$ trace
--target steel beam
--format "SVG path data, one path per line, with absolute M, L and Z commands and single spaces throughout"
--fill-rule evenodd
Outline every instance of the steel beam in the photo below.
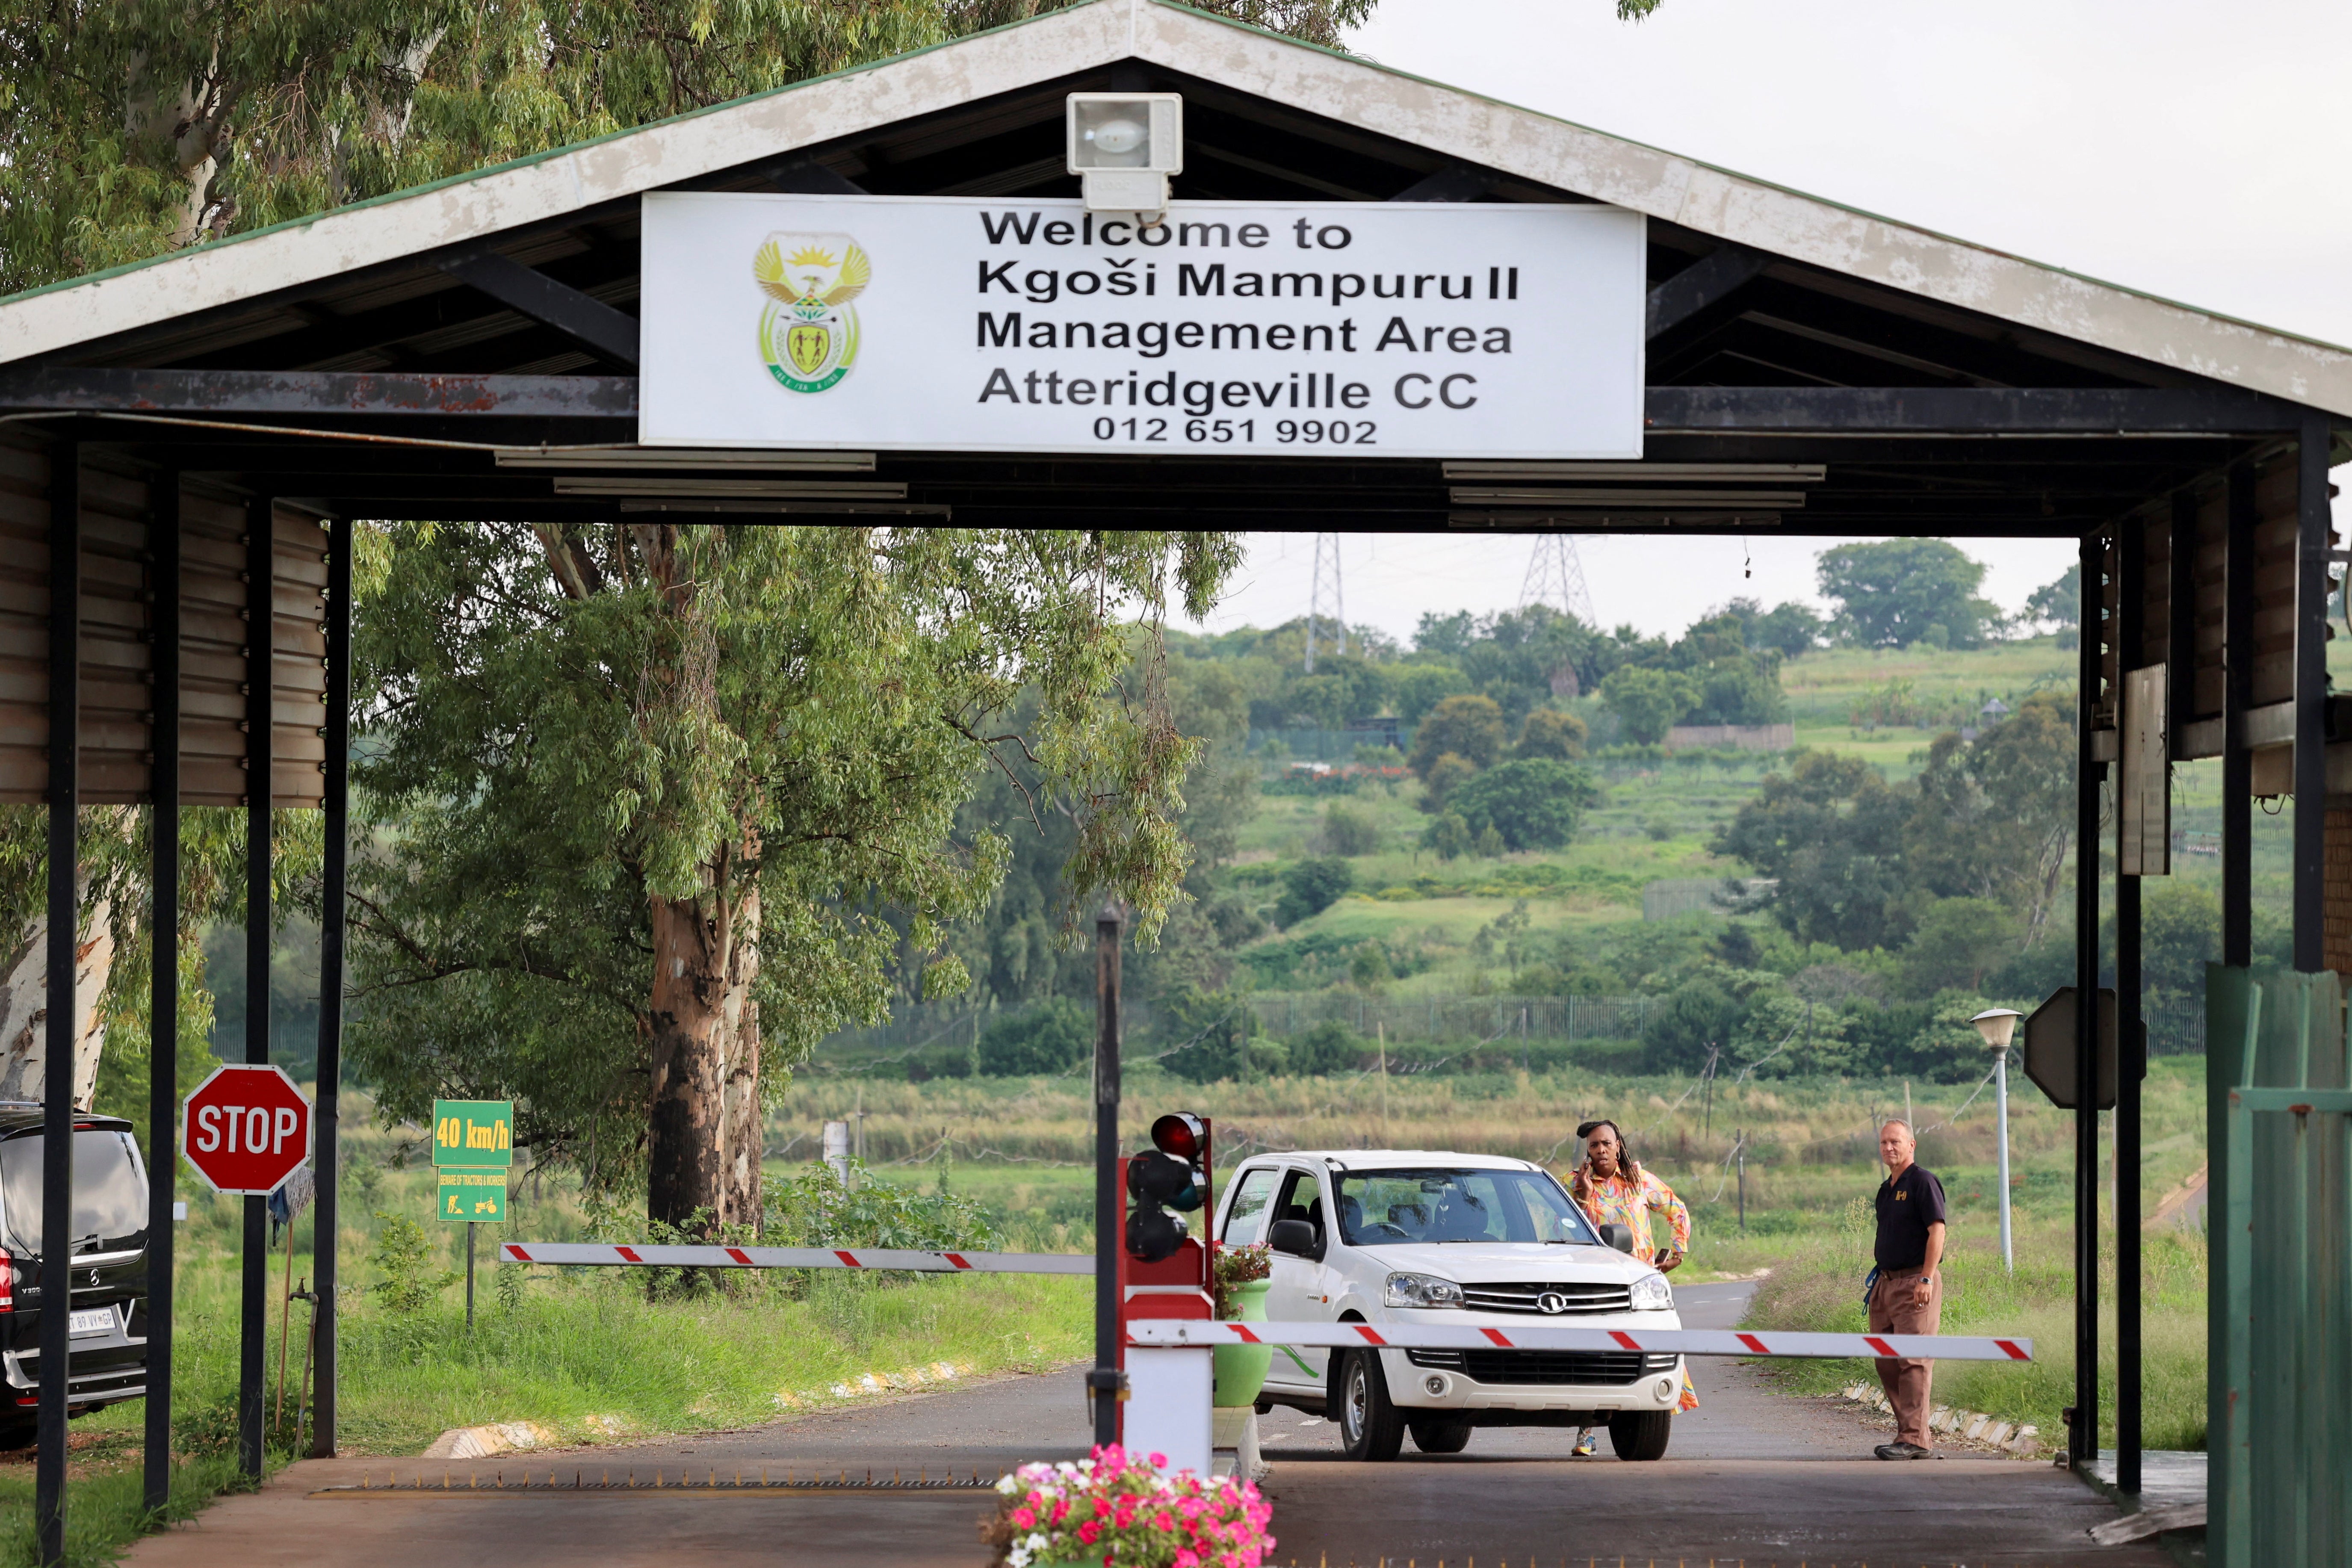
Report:
M 777 164 L 761 174 L 775 192 L 782 194 L 841 195 L 868 195 L 867 189 L 848 179 L 823 162 L 811 158 L 794 158 Z
M 635 418 L 638 385 L 635 376 L 433 374 L 374 373 L 119 369 L 35 366 L 0 369 L 0 409 L 141 413 L 215 416 L 452 416 L 509 417 Z
M 329 560 L 323 848 L 319 1033 L 316 1072 L 315 1205 L 313 1215 L 316 1338 L 311 1458 L 332 1458 L 336 1450 L 338 1414 L 339 1089 L 345 959 L 352 623 L 352 521 L 338 516 L 329 525 Z
M 246 803 L 246 1061 L 267 1064 L 270 1059 L 270 957 L 272 929 L 272 772 L 274 762 L 272 694 L 275 501 L 265 494 L 248 502 L 246 543 L 247 647 L 246 651 L 247 798 Z M 267 1197 L 244 1197 L 237 1458 L 247 1477 L 258 1482 L 264 1472 L 264 1373 L 266 1352 Z
M 175 1294 L 173 1205 L 176 1193 L 178 998 L 179 958 L 182 535 L 179 475 L 166 470 L 151 480 L 148 585 L 152 605 L 151 997 L 147 1166 L 148 1170 L 146 1397 L 144 1401 L 143 1500 L 149 1511 L 160 1510 L 169 1502 L 172 1468 L 172 1377 Z
M 1097 1220 L 1095 1288 L 1096 1363 L 1087 1382 L 1092 1397 L 1095 1441 L 1097 1446 L 1117 1443 L 1119 1434 L 1119 1400 L 1124 1392 L 1120 1344 L 1119 1258 L 1124 1218 L 1119 1194 L 1118 1116 L 1121 1098 L 1121 912 L 1115 903 L 1103 910 L 1097 922 L 1098 1031 L 1095 1063 Z
M 2228 468 L 2225 493 L 2224 694 L 2221 784 L 2221 963 L 2241 969 L 2251 965 L 2252 878 L 2252 755 L 2246 726 L 2252 706 L 2255 639 L 2257 518 L 2254 474 L 2251 463 L 2240 462 Z M 2210 1165 L 2218 1182 L 2223 1168 L 2217 1156 Z
M 554 328 L 610 359 L 633 369 L 639 363 L 640 328 L 637 320 L 587 294 L 494 250 L 484 249 L 441 258 L 435 263 L 441 270 L 523 315 Z
M 2199 717 L 2196 702 L 2196 561 L 2199 541 L 2198 522 L 2199 502 L 2194 490 L 2185 488 L 2173 493 L 2168 525 L 2168 559 L 2167 636 L 2167 756 L 2174 760 L 2186 760 L 2180 738 L 2189 724 Z
M 2075 885 L 2075 984 L 2077 999 L 2096 998 L 2099 977 L 2101 765 L 2094 755 L 2094 731 L 2102 670 L 2102 643 L 2113 633 L 2104 618 L 2104 537 L 2095 532 L 2083 540 L 2079 557 L 2082 594 L 2078 705 L 2078 769 Z M 2078 1005 L 2076 1011 L 2076 1089 L 2074 1197 L 2075 1328 L 2075 1393 L 2067 1447 L 2073 1468 L 2086 1470 L 2097 1454 L 2097 1006 Z
M 2304 411 L 2263 395 L 2234 390 L 1651 386 L 1647 391 L 1645 422 L 1649 434 L 1726 431 L 1781 431 L 2111 436 L 2167 433 L 2235 434 L 2272 433 L 2297 428 Z
M 2118 798 L 2116 895 L 2116 981 L 2117 992 L 2117 1097 L 2113 1124 L 2114 1223 L 2116 1234 L 2117 1398 L 2116 1412 L 2118 1489 L 2136 1494 L 2141 1489 L 2142 1363 L 2139 1206 L 2140 1080 L 2144 1068 L 2141 877 L 2122 874 L 2121 839 L 2125 818 Z M 2122 524 L 2118 539 L 2117 687 L 2118 797 L 2124 788 L 2122 759 L 2130 739 L 2123 730 L 2120 708 L 2124 671 L 2141 667 L 2145 641 L 2147 522 L 2134 518 Z
M 1497 177 L 1492 171 L 1463 165 L 1455 165 L 1432 173 L 1389 198 L 1392 202 L 1446 203 L 1470 202 L 1492 189 Z
M 2294 969 L 2312 973 L 2325 967 L 2324 896 L 2326 804 L 2326 616 L 2330 515 L 2327 473 L 2329 430 L 2326 416 L 2312 411 L 2304 416 L 2297 446 L 2298 501 L 2294 610 L 2294 694 L 2295 722 L 2293 764 L 2294 795 L 2292 860 L 2292 919 Z
M 2263 434 L 2298 429 L 2305 411 L 2260 395 L 2231 390 L 1652 386 L 1645 395 L 1648 435 L 1752 433 L 2129 436 Z M 420 415 L 634 420 L 638 410 L 636 377 L 603 375 L 499 375 L 34 367 L 0 371 L 0 411 L 46 410 L 299 418 Z
M 71 1303 L 73 1080 L 77 1042 L 78 833 L 81 590 L 79 450 L 70 438 L 52 447 L 49 482 L 49 548 L 46 977 L 43 1085 L 43 1187 L 40 1234 L 35 1527 L 36 1552 L 44 1565 L 63 1562 Z
M 1771 262 L 1771 257 L 1727 242 L 1701 259 L 1653 287 L 1646 296 L 1646 338 L 1652 342 L 1678 324 L 1729 296 L 1760 273 Z

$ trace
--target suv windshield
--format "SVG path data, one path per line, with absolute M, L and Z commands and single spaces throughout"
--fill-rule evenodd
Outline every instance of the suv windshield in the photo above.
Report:
M 1597 1237 L 1574 1203 L 1549 1173 L 1523 1170 L 1406 1169 L 1337 1173 L 1339 1217 L 1343 1240 L 1355 1247 L 1445 1242 L 1570 1242 L 1597 1244 Z
M 89 1129 L 76 1131 L 73 1138 L 73 1201 L 70 1231 L 76 1251 L 123 1251 L 142 1245 L 147 1223 L 148 1189 L 143 1168 L 131 1135 L 121 1131 Z M 0 1186 L 11 1250 L 21 1256 L 38 1255 L 42 1226 L 44 1138 L 35 1133 L 0 1142 Z

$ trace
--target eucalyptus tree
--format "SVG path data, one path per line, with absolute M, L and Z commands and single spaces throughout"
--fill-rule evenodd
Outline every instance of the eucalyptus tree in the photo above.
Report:
M 1192 851 L 1178 826 L 1183 778 L 1202 750 L 1170 717 L 1154 636 L 1171 591 L 1193 616 L 1210 606 L 1241 552 L 1235 536 L 653 524 L 559 532 L 520 526 L 392 525 L 376 533 L 357 614 L 362 752 L 353 772 L 373 830 L 353 879 L 354 1064 L 379 1086 L 385 1113 L 415 1116 L 447 1091 L 519 1100 L 519 1141 L 577 1164 L 600 1191 L 647 1184 L 649 1217 L 678 1226 L 756 1220 L 762 1082 L 837 1026 L 877 1019 L 909 954 L 930 996 L 968 984 L 947 928 L 980 912 L 1007 865 L 1005 833 L 956 823 L 985 772 L 1022 779 L 1025 813 L 1066 819 L 1064 918 L 1108 895 L 1126 899 L 1147 939 L 1176 903 Z

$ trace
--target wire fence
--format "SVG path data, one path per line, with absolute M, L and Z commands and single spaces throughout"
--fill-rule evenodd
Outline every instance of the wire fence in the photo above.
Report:
M 1649 1010 L 1660 999 L 1648 997 L 1563 996 L 1384 997 L 1334 990 L 1301 993 L 1259 993 L 1248 998 L 1263 1029 L 1279 1038 L 1329 1022 L 1340 1023 L 1362 1037 L 1438 1043 L 1486 1041 L 1507 1035 L 1531 1039 L 1561 1041 L 1639 1038 L 1643 1033 Z
M 2203 1055 L 2206 1051 L 2206 1016 L 2202 1001 L 2148 1003 L 2143 1009 L 2143 1021 L 2147 1030 L 2150 1056 Z

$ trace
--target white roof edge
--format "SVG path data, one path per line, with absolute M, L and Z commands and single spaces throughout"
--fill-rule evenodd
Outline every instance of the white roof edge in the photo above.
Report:
M 1367 63 L 1349 61 L 1193 13 L 1149 4 L 1137 51 L 1146 58 L 1318 115 L 1790 259 L 2337 414 L 2352 415 L 2352 350 L 2240 321 L 1859 211 L 1541 114 Z
M 2216 315 L 1840 205 L 1521 108 L 1151 0 L 1097 0 L 908 56 L 322 216 L 301 224 L 0 301 L 0 364 L 529 225 L 1134 56 L 1335 121 L 1822 268 L 2330 412 L 2352 416 L 2352 350 Z

